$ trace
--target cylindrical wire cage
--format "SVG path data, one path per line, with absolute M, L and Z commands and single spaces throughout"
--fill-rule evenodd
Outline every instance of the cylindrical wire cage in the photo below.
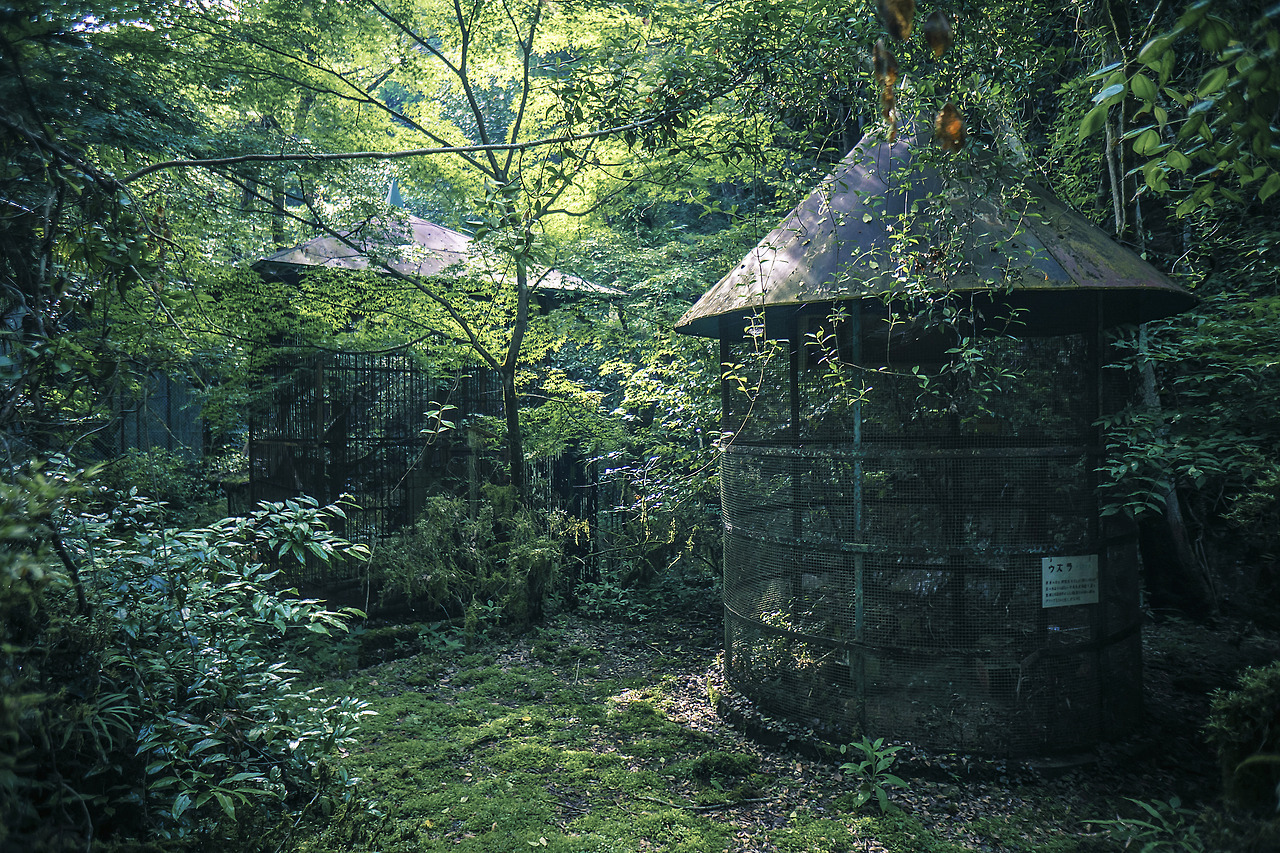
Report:
M 767 715 L 788 718 L 828 737 L 889 736 L 947 750 L 1013 755 L 1075 751 L 1134 728 L 1141 713 L 1141 662 L 1137 547 L 1131 527 L 1099 512 L 1096 473 L 1102 459 L 1099 416 L 1117 410 L 1127 391 L 1111 375 L 1103 330 L 1172 315 L 1191 306 L 1195 298 L 1039 186 L 1023 181 L 978 145 L 956 153 L 934 143 L 928 122 L 916 122 L 895 137 L 874 129 L 791 212 L 677 322 L 677 331 L 719 339 L 723 369 L 726 673 L 728 682 Z
M 1101 331 L 982 339 L 978 358 L 942 344 L 898 348 L 891 359 L 862 358 L 876 343 L 852 321 L 854 345 L 841 345 L 857 366 L 842 377 L 812 331 L 824 318 L 802 313 L 769 355 L 765 337 L 723 338 L 726 431 L 734 435 L 722 458 L 722 494 L 725 535 L 726 676 L 728 683 L 766 713 L 788 719 L 831 739 L 884 735 L 939 749 L 1006 755 L 1044 754 L 1080 750 L 1135 728 L 1142 712 L 1137 543 L 1128 524 L 1099 515 L 1094 472 L 1100 464 L 1099 414 L 1113 406 L 1123 383 L 1108 374 Z

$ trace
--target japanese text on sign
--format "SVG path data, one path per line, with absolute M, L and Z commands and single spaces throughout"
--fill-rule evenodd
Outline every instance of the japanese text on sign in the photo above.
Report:
M 1098 555 L 1042 557 L 1042 608 L 1099 603 Z

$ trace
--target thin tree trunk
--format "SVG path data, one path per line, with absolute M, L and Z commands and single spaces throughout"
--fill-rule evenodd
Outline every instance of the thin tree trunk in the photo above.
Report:
M 1106 143 L 1105 157 L 1113 201 L 1114 233 L 1118 240 L 1123 236 L 1125 224 L 1124 209 L 1124 194 L 1119 156 L 1119 147 L 1115 130 L 1109 120 L 1105 123 Z
M 517 501 L 523 505 L 526 498 L 526 488 L 521 431 L 519 416 L 519 402 L 515 384 L 515 368 L 504 365 L 501 373 L 504 411 L 507 433 L 507 453 L 511 484 L 516 493 Z
M 508 457 L 511 481 L 518 501 L 523 505 L 527 503 L 527 488 L 525 476 L 522 439 L 519 414 L 519 402 L 515 381 L 523 339 L 527 330 L 530 295 L 529 290 L 527 260 L 521 253 L 515 256 L 517 292 L 516 313 L 506 356 L 502 365 L 503 399 L 507 431 Z

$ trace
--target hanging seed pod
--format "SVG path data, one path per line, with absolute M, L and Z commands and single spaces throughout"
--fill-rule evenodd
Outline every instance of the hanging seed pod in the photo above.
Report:
M 882 37 L 874 44 L 872 54 L 874 76 L 879 86 L 883 89 L 891 89 L 896 83 L 899 76 L 899 69 L 898 62 L 895 56 L 887 47 Z
M 898 41 L 905 41 L 911 34 L 913 27 L 915 12 L 915 0 L 877 0 L 877 11 L 889 34 Z
M 944 152 L 956 152 L 964 147 L 967 135 L 962 116 L 953 103 L 948 102 L 938 114 L 935 121 L 935 137 Z
M 928 18 L 924 24 L 922 30 L 925 42 L 931 50 L 935 59 L 940 58 L 954 44 L 954 35 L 950 18 L 941 10 L 935 10 Z
M 893 88 L 884 88 L 881 95 L 882 117 L 888 128 L 888 142 L 896 142 L 897 134 L 897 121 L 896 98 Z

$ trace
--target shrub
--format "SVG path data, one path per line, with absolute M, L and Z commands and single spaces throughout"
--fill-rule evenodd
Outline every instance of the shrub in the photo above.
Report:
M 473 508 L 465 499 L 443 496 L 429 498 L 420 518 L 411 529 L 399 533 L 377 549 L 370 568 L 372 582 L 378 587 L 381 601 L 410 599 L 420 611 L 447 616 L 466 615 L 468 635 L 482 633 L 498 620 L 519 626 L 540 618 L 544 600 L 551 594 L 565 554 L 558 534 L 563 525 L 558 515 L 549 521 L 524 508 L 516 508 L 505 488 L 485 486 L 486 499 Z
M 1238 688 L 1230 692 L 1219 690 L 1213 695 L 1206 731 L 1210 743 L 1216 747 L 1223 776 L 1225 794 L 1228 802 L 1240 806 L 1274 812 L 1280 805 L 1277 800 L 1280 780 L 1280 661 L 1266 666 L 1246 669 L 1240 676 Z
M 0 573 L 7 581 L 0 594 L 0 756 L 0 848 L 33 849 L 67 846 L 58 840 L 133 836 L 250 849 L 275 843 L 308 815 L 325 814 L 354 803 L 354 780 L 328 758 L 352 733 L 365 703 L 302 690 L 279 654 L 285 636 L 302 630 L 324 635 L 345 630 L 347 616 L 273 587 L 277 572 L 261 559 L 268 553 L 285 560 L 327 559 L 340 552 L 360 550 L 329 533 L 323 520 L 343 512 L 305 499 L 266 505 L 248 516 L 185 532 L 158 527 L 159 506 L 142 500 L 95 519 L 60 514 L 56 506 L 76 489 L 30 477 L 0 487 L 1 523 Z
M 850 756 L 851 760 L 840 765 L 840 769 L 850 777 L 857 787 L 853 794 L 852 808 L 856 810 L 875 800 L 883 814 L 891 810 L 891 803 L 888 797 L 888 789 L 893 787 L 906 788 L 908 783 L 889 772 L 896 760 L 896 753 L 903 748 L 898 745 L 885 745 L 883 737 L 872 740 L 864 736 L 861 740 L 840 747 L 841 754 Z
M 1141 810 L 1137 816 L 1095 821 L 1099 825 L 1107 827 L 1112 838 L 1123 843 L 1126 850 L 1132 847 L 1147 853 L 1202 853 L 1207 849 L 1206 842 L 1195 822 L 1196 814 L 1193 810 L 1184 808 L 1179 797 L 1173 797 L 1167 803 L 1160 801 L 1148 802 L 1131 798 L 1126 798 Z
M 117 504 L 131 495 L 144 495 L 164 507 L 164 521 L 171 525 L 197 524 L 218 518 L 222 514 L 217 507 L 226 501 L 221 490 L 207 480 L 199 462 L 185 455 L 162 449 L 140 450 L 134 449 L 103 464 L 96 483 L 104 490 L 102 500 Z

